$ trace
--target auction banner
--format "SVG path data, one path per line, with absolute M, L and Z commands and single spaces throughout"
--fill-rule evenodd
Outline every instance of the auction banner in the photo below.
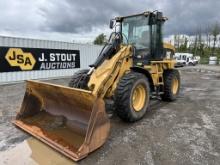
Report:
M 80 68 L 80 51 L 78 50 L 74 50 L 54 49 L 50 49 L 32 48 L 4 47 L 0 47 L 0 72 L 24 71 L 39 70 L 46 70 L 65 69 L 69 69 Z

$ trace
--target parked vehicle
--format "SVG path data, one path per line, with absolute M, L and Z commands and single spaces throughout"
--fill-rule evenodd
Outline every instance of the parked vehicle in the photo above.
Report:
M 217 65 L 218 61 L 218 58 L 215 56 L 210 56 L 209 59 L 209 65 Z
M 193 66 L 197 65 L 198 63 L 198 58 L 194 57 L 193 54 L 189 53 L 175 53 L 174 58 L 176 59 L 177 63 L 176 62 L 176 67 L 181 67 L 182 65 L 182 67 L 186 65 Z

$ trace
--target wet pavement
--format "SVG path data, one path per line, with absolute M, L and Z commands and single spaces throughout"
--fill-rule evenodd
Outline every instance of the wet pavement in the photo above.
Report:
M 163 102 L 157 99 L 151 100 L 150 109 L 142 120 L 135 123 L 123 123 L 115 114 L 111 119 L 111 131 L 110 136 L 104 146 L 92 153 L 86 158 L 81 161 L 76 163 L 55 151 L 46 145 L 28 135 L 19 129 L 12 125 L 11 121 L 19 109 L 24 93 L 25 85 L 24 83 L 5 85 L 0 86 L 0 164 L 12 164 L 21 165 L 25 164 L 29 165 L 34 164 L 44 165 L 75 164 L 87 164 L 85 165 L 102 164 L 108 165 L 117 164 L 124 165 L 131 164 L 158 165 L 162 164 L 166 165 L 183 164 L 196 164 L 201 165 L 206 164 L 215 165 L 219 165 L 220 159 L 220 72 L 210 71 L 204 71 L 200 69 L 185 69 L 181 69 L 182 85 L 180 95 L 177 101 L 171 103 Z M 63 85 L 67 85 L 69 79 L 61 79 L 57 80 L 49 80 L 51 82 Z
M 51 148 L 38 140 L 35 139 L 31 137 L 29 138 L 28 138 L 22 142 L 16 145 L 16 147 L 0 152 L 1 162 L 2 164 L 6 164 L 10 165 L 14 164 L 23 165 L 39 165 L 37 164 L 44 165 L 70 165 L 75 164 L 72 160 L 68 159 L 64 156 L 55 151 Z

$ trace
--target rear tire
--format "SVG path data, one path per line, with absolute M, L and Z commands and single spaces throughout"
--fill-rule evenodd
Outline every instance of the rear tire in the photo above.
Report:
M 123 120 L 127 122 L 133 122 L 139 120 L 143 117 L 146 112 L 149 105 L 149 100 L 150 92 L 149 83 L 147 77 L 140 73 L 132 72 L 130 72 L 122 77 L 119 82 L 115 93 L 115 106 L 117 115 Z
M 164 92 L 161 96 L 162 100 L 165 101 L 172 101 L 176 100 L 177 97 L 179 93 L 180 87 L 180 76 L 179 71 L 175 69 L 170 69 L 172 70 L 165 70 L 163 75 L 164 81 L 164 89 L 163 93 Z
M 84 70 L 80 70 L 75 73 L 72 77 L 70 81 L 68 86 L 70 87 L 84 89 L 88 89 L 88 86 L 87 85 L 89 80 L 89 76 L 87 74 L 89 70 L 87 69 L 82 69 Z

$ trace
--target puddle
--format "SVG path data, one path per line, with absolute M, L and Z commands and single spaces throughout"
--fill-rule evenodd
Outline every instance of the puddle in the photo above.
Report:
M 207 76 L 202 76 L 201 79 L 208 80 L 212 79 L 211 78 Z
M 19 144 L 15 147 L 5 151 L 0 152 L 0 165 L 9 165 L 13 164 L 20 165 L 71 165 L 76 164 L 75 162 L 67 158 L 41 142 L 36 139 L 32 138 L 30 138 Z
M 198 91 L 207 91 L 207 89 L 201 88 L 192 88 L 188 87 L 184 89 L 185 92 Z

